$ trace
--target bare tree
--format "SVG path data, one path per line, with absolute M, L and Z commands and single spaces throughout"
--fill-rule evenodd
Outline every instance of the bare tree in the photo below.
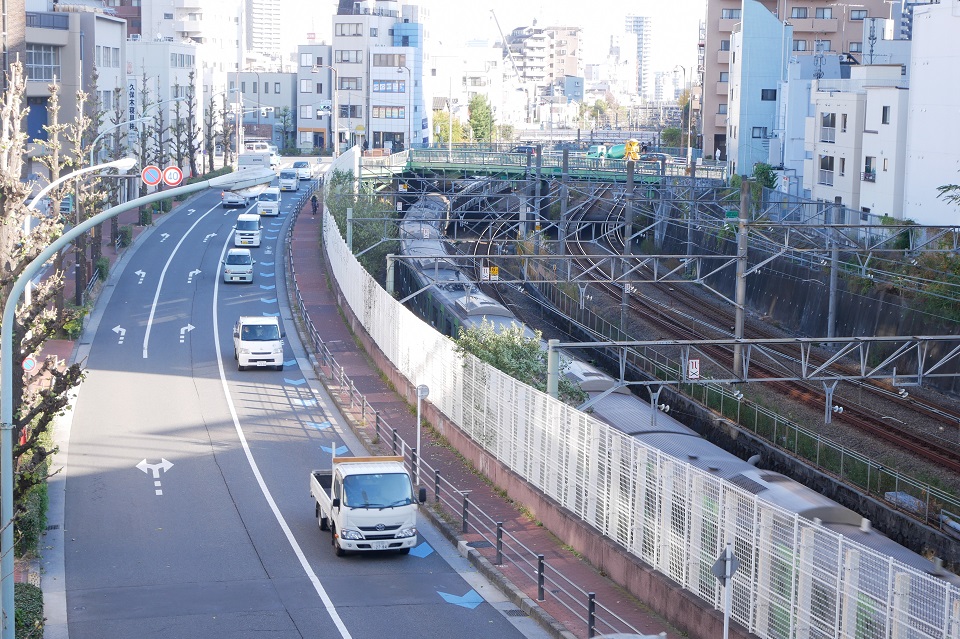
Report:
M 213 95 L 211 95 L 209 102 L 205 111 L 204 122 L 204 139 L 205 153 L 207 160 L 208 171 L 212 172 L 214 169 L 214 154 L 217 141 L 223 132 L 218 130 L 219 119 Z
M 24 106 L 26 84 L 21 62 L 17 61 L 10 65 L 7 75 L 7 88 L 0 105 L 0 215 L 3 219 L 0 225 L 0 301 L 5 305 L 14 284 L 31 261 L 63 231 L 58 214 L 41 215 L 32 229 L 25 231 L 25 223 L 31 214 L 26 205 L 35 184 L 21 180 L 27 136 L 23 125 L 27 110 Z M 76 364 L 61 371 L 48 360 L 41 363 L 40 373 L 50 377 L 50 387 L 41 390 L 27 386 L 22 375 L 13 378 L 13 405 L 14 505 L 15 518 L 23 512 L 23 499 L 31 488 L 46 480 L 48 475 L 46 459 L 56 451 L 41 444 L 48 436 L 53 418 L 64 409 L 69 399 L 68 392 L 78 384 L 83 374 Z M 44 342 L 59 331 L 60 322 L 51 306 L 54 290 L 60 287 L 60 274 L 56 273 L 34 289 L 30 302 L 19 307 L 13 332 L 16 353 L 39 353 Z M 53 129 L 54 142 L 46 147 L 53 154 L 52 165 L 57 176 L 61 165 L 58 148 L 59 131 Z M 51 101 L 54 108 L 52 126 L 58 128 L 56 90 L 51 90 Z
M 231 142 L 234 138 L 234 133 L 235 129 L 238 124 L 238 119 L 229 109 L 229 103 L 226 95 L 224 95 L 221 113 L 221 121 L 223 124 L 223 137 L 224 159 L 225 164 L 232 164 L 234 160 L 234 152 L 239 152 L 239 150 L 234 150 L 231 145 Z
M 201 150 L 201 127 L 197 120 L 197 112 L 199 105 L 196 94 L 196 73 L 192 70 L 189 75 L 190 84 L 186 87 L 185 104 L 187 112 L 185 125 L 187 133 L 187 158 L 189 162 L 190 176 L 196 176 L 201 172 L 202 166 L 198 168 L 197 157 Z

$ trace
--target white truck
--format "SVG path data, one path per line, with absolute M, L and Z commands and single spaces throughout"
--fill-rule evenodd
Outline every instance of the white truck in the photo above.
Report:
M 412 481 L 401 456 L 381 456 L 377 457 L 333 457 L 331 470 L 312 470 L 310 477 L 310 490 L 315 502 L 315 513 L 321 530 L 331 530 L 331 542 L 338 557 L 349 551 L 393 550 L 406 555 L 417 542 L 417 504 L 426 502 L 426 489 L 421 487 L 415 502 Z
M 234 353 L 234 358 L 237 362 L 238 372 L 251 367 L 271 367 L 277 370 L 283 370 L 284 364 L 283 356 L 284 336 L 278 317 L 260 316 L 240 316 L 233 329 Z
M 238 155 L 238 170 L 242 170 L 248 168 L 270 168 L 275 170 L 280 165 L 279 157 L 266 150 L 261 151 L 247 151 Z

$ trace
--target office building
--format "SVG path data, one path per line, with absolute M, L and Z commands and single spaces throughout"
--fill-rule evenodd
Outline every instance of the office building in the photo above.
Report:
M 651 53 L 652 53 L 653 23 L 652 18 L 644 16 L 628 15 L 625 22 L 625 32 L 636 36 L 635 62 L 636 66 L 636 82 L 634 92 L 647 99 L 653 99 L 653 79 Z

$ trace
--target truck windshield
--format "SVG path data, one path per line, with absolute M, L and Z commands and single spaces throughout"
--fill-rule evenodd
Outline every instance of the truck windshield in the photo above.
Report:
M 414 503 L 411 484 L 408 475 L 403 473 L 348 475 L 344 478 L 343 486 L 346 506 L 357 508 L 387 508 L 408 505 Z
M 241 333 L 241 339 L 245 341 L 274 341 L 280 339 L 279 330 L 278 326 L 274 325 L 243 325 Z
M 270 202 L 278 200 L 278 196 L 276 193 L 268 192 L 264 192 L 259 195 L 258 200 L 261 201 L 270 201 Z
M 259 229 L 259 220 L 239 220 L 236 226 L 237 230 L 246 231 L 255 231 Z

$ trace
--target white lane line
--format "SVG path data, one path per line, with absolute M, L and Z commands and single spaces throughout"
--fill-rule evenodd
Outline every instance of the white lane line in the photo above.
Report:
M 148 358 L 148 344 L 153 321 L 159 298 L 160 293 L 167 270 L 178 250 L 182 244 L 193 230 L 206 216 L 219 207 L 219 205 L 215 205 L 206 212 L 200 216 L 181 238 L 172 251 L 161 273 L 156 289 L 148 320 L 143 345 L 143 358 Z
M 339 631 L 342 639 L 353 639 L 338 613 L 335 606 L 308 561 L 276 503 L 265 482 L 242 430 L 225 374 L 219 333 L 218 312 L 218 301 L 220 282 L 220 277 L 215 278 L 213 301 L 213 317 L 214 339 L 219 372 L 225 398 L 240 442 L 250 467 L 269 506 L 307 576 L 315 589 L 332 621 Z M 221 257 L 223 262 L 230 240 L 229 236 L 223 246 Z

